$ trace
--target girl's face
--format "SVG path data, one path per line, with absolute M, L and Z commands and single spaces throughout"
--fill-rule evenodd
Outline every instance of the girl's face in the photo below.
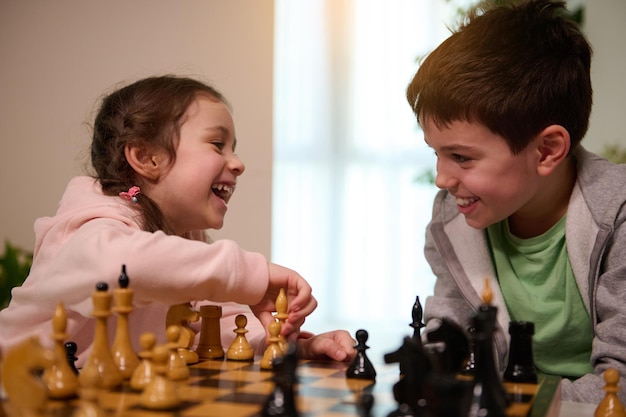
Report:
M 541 183 L 541 178 L 537 171 L 539 155 L 531 145 L 515 156 L 503 138 L 480 124 L 461 121 L 452 122 L 446 127 L 439 128 L 428 117 L 423 124 L 424 137 L 428 145 L 433 148 L 437 156 L 437 170 L 436 183 L 437 187 L 448 190 L 456 199 L 458 210 L 464 215 L 468 225 L 477 229 L 481 229 L 505 219 L 514 214 L 531 218 L 540 204 L 536 197 Z
M 235 153 L 236 139 L 233 119 L 229 109 L 222 103 L 201 96 L 190 105 L 184 117 L 176 150 L 176 158 L 151 188 L 150 197 L 157 202 L 168 222 L 179 235 L 193 230 L 218 229 L 222 227 L 227 209 L 227 204 L 235 189 L 238 176 L 242 174 L 245 167 Z

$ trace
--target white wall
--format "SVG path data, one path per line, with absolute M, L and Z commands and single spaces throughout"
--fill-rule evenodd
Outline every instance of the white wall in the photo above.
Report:
M 82 172 L 89 140 L 87 123 L 91 120 L 95 103 L 100 95 L 120 81 L 131 81 L 144 76 L 167 72 L 204 77 L 214 83 L 233 103 L 239 141 L 238 152 L 248 167 L 231 202 L 225 228 L 213 236 L 233 238 L 246 248 L 270 255 L 271 223 L 271 206 L 273 0 L 187 0 L 179 2 L 148 0 L 87 2 L 80 0 L 0 0 L 0 245 L 5 239 L 29 249 L 34 243 L 32 225 L 35 218 L 52 214 L 69 178 Z M 623 78 L 626 73 L 626 0 L 588 1 L 586 5 L 587 21 L 585 29 L 594 48 L 593 76 L 595 103 L 586 146 L 595 151 L 610 143 L 626 144 L 626 83 Z
M 53 214 L 69 178 L 82 172 L 90 140 L 89 124 L 98 98 L 117 83 L 168 72 L 201 77 L 215 84 L 233 104 L 238 140 L 238 153 L 248 167 L 231 202 L 224 229 L 213 236 L 233 238 L 246 248 L 270 255 L 271 215 L 270 211 L 271 195 L 273 28 L 273 0 L 187 0 L 179 2 L 147 0 L 111 0 L 98 2 L 77 0 L 0 0 L 0 245 L 1 254 L 5 239 L 28 249 L 34 244 L 33 222 L 35 218 Z
M 606 145 L 619 144 L 626 148 L 626 0 L 586 0 L 585 31 L 594 50 L 592 65 L 592 80 L 594 92 L 594 104 L 588 134 L 583 143 L 591 150 L 601 152 Z

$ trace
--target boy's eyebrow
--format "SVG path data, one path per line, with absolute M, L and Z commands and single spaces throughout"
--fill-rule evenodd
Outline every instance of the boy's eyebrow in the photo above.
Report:
M 458 144 L 453 144 L 455 145 L 450 145 L 444 146 L 440 149 L 441 151 L 450 152 L 457 152 L 461 151 L 462 152 L 466 152 L 474 150 L 475 148 L 474 146 L 470 146 Z

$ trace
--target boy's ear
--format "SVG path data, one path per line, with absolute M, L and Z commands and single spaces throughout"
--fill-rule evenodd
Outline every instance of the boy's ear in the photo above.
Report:
M 537 138 L 538 142 L 537 147 L 539 154 L 539 159 L 537 168 L 540 175 L 548 175 L 567 158 L 570 148 L 570 139 L 569 132 L 563 127 L 559 125 L 550 125 L 540 132 Z
M 125 156 L 128 162 L 137 173 L 147 179 L 154 181 L 158 180 L 167 168 L 169 159 L 165 151 L 161 150 L 155 151 L 142 144 L 125 144 Z

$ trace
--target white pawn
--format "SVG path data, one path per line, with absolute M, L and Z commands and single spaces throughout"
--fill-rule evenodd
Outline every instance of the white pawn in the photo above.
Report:
M 153 362 L 155 367 L 156 373 L 155 377 L 148 384 L 144 389 L 139 399 L 139 403 L 145 408 L 153 410 L 169 410 L 178 406 L 181 402 L 176 389 L 176 384 L 166 377 L 167 369 L 167 364 L 170 354 L 170 348 L 165 345 L 157 345 L 153 351 Z
M 98 387 L 99 383 L 99 374 L 95 368 L 91 367 L 92 368 L 87 368 L 82 371 L 82 385 L 79 391 L 79 395 L 80 399 L 77 407 L 71 417 L 106 417 L 106 414 L 99 404 L 99 391 Z
M 153 350 L 156 343 L 156 337 L 154 333 L 148 332 L 140 335 L 140 345 L 142 350 L 138 353 L 141 360 L 139 364 L 134 371 L 130 381 L 130 385 L 133 390 L 142 391 L 154 377 L 156 374 L 152 359 L 153 355 Z
M 273 368 L 273 360 L 279 357 L 282 357 L 284 353 L 280 345 L 280 339 L 279 337 L 281 329 L 281 325 L 279 321 L 275 321 L 270 323 L 268 327 L 270 333 L 269 344 L 260 362 L 260 368 L 270 370 Z
M 242 314 L 238 314 L 235 319 L 236 329 L 232 330 L 237 334 L 227 351 L 227 359 L 239 361 L 250 361 L 254 360 L 254 350 L 249 343 L 245 336 L 248 331 L 245 327 L 247 324 L 247 317 Z
M 594 417 L 626 417 L 626 412 L 623 405 L 620 401 L 617 395 L 619 388 L 618 384 L 620 376 L 617 370 L 613 368 L 607 368 L 604 373 L 604 379 L 606 383 L 605 387 L 603 388 L 606 393 L 605 396 L 598 405 L 594 413 Z
M 173 381 L 183 381 L 188 379 L 190 375 L 189 369 L 179 352 L 179 345 L 178 341 L 180 336 L 180 327 L 177 325 L 171 325 L 166 329 L 166 333 L 168 342 L 166 345 L 169 350 L 169 359 L 167 363 L 167 370 L 166 374 L 169 379 Z

